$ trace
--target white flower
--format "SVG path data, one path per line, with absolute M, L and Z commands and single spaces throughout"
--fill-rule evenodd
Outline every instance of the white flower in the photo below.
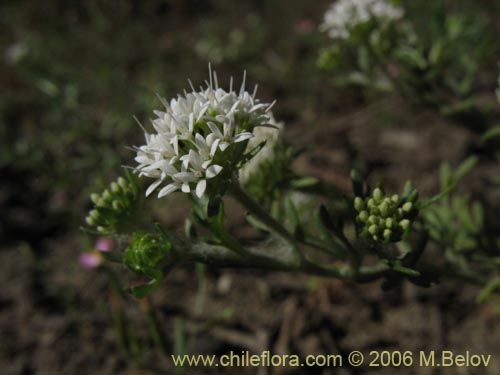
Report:
M 333 38 L 348 39 L 353 28 L 372 19 L 385 20 L 397 20 L 403 17 L 404 14 L 403 9 L 390 3 L 386 0 L 339 0 L 332 4 L 326 12 L 324 16 L 324 22 L 320 25 L 320 30 L 325 31 Z
M 137 154 L 135 159 L 138 164 L 136 168 L 140 176 L 146 176 L 156 180 L 146 190 L 146 197 L 159 188 L 158 197 L 162 197 L 179 190 L 185 193 L 191 193 L 200 199 L 205 193 L 210 180 L 220 175 L 224 169 L 228 169 L 226 176 L 232 176 L 234 169 L 248 147 L 235 148 L 237 144 L 250 140 L 272 121 L 272 114 L 270 109 L 274 103 L 261 103 L 256 97 L 256 87 L 252 95 L 245 90 L 245 77 L 238 93 L 232 90 L 232 78 L 229 91 L 219 88 L 216 73 L 209 68 L 210 78 L 206 88 L 196 91 L 191 84 L 191 92 L 180 95 L 169 102 L 162 98 L 160 99 L 165 108 L 165 111 L 155 111 L 156 118 L 152 122 L 155 133 L 151 134 L 145 131 L 146 144 L 135 148 Z

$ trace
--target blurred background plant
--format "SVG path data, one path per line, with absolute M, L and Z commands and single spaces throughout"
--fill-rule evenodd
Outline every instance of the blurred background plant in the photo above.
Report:
M 371 15 L 359 20 L 355 27 L 350 26 L 345 38 L 332 38 L 330 46 L 323 49 L 318 58 L 318 66 L 331 75 L 334 86 L 358 86 L 372 97 L 382 92 L 401 95 L 415 104 L 432 108 L 447 116 L 451 116 L 481 131 L 487 123 L 483 116 L 490 115 L 490 108 L 481 96 L 485 84 L 491 88 L 491 81 L 487 84 L 480 72 L 480 68 L 487 66 L 489 59 L 497 53 L 494 25 L 477 3 L 458 1 L 451 6 L 444 0 L 430 2 L 420 1 L 384 1 L 374 2 L 379 8 L 392 7 L 396 15 L 378 15 L 373 11 L 366 11 Z M 324 31 L 332 30 L 326 12 L 322 27 Z M 360 8 L 366 8 L 371 1 L 360 1 Z M 343 13 L 333 4 L 330 12 Z

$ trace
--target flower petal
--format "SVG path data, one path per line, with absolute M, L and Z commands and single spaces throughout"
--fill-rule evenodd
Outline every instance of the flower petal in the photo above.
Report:
M 218 165 L 213 165 L 209 167 L 205 173 L 206 178 L 212 178 L 216 176 L 222 171 L 223 167 L 222 167 Z
M 222 151 L 226 150 L 229 146 L 230 144 L 227 142 L 220 142 L 219 147 L 221 150 Z
M 181 172 L 174 174 L 172 177 L 176 180 L 182 183 L 186 183 L 191 182 L 196 180 L 197 178 L 194 173 L 188 172 Z
M 254 136 L 252 133 L 248 132 L 244 132 L 239 134 L 234 137 L 234 142 L 236 143 L 244 141 L 249 139 L 253 137 Z
M 219 138 L 223 138 L 223 135 L 218 126 L 212 122 L 208 121 L 207 124 L 210 129 L 214 135 L 215 135 Z
M 174 184 L 169 184 L 160 190 L 158 194 L 158 198 L 161 198 L 170 194 L 176 191 L 176 190 L 180 187 Z
M 146 198 L 147 197 L 161 184 L 162 180 L 160 179 L 158 179 L 150 185 L 147 189 L 145 193 Z
M 188 193 L 192 190 L 191 189 L 189 185 L 189 183 L 183 183 L 181 187 L 182 192 L 187 193 Z
M 196 187 L 196 196 L 201 199 L 206 189 L 207 184 L 205 179 L 199 181 Z

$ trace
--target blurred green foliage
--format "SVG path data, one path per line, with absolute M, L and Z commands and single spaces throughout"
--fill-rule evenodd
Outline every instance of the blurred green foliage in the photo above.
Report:
M 489 17 L 480 5 L 469 1 L 459 1 L 449 4 L 443 0 L 429 2 L 425 1 L 399 1 L 405 12 L 404 19 L 388 23 L 367 23 L 352 31 L 348 40 L 332 40 L 329 46 L 320 52 L 317 65 L 333 75 L 333 83 L 338 86 L 360 86 L 368 92 L 393 92 L 415 103 L 438 110 L 446 115 L 457 115 L 476 109 L 478 102 L 475 96 L 481 89 L 481 79 L 488 61 L 499 50 L 495 41 L 494 17 Z
M 144 2 L 122 1 L 48 1 L 5 1 L 0 8 L 0 23 L 5 31 L 0 37 L 2 53 L 0 64 L 0 79 L 3 89 L 0 95 L 0 167 L 12 169 L 30 178 L 26 185 L 44 185 L 50 205 L 80 220 L 91 192 L 103 188 L 119 173 L 120 165 L 130 164 L 134 154 L 125 148 L 141 142 L 142 132 L 133 119 L 134 114 L 147 125 L 152 109 L 161 107 L 155 94 L 171 98 L 186 87 L 188 77 L 196 84 L 201 84 L 209 61 L 217 65 L 218 70 L 228 72 L 220 80 L 226 85 L 230 74 L 237 74 L 237 83 L 243 67 L 247 69 L 251 83 L 258 81 L 279 92 L 297 90 L 293 94 L 313 97 L 316 74 L 297 75 L 297 71 L 314 72 L 314 54 L 306 52 L 320 39 L 311 20 L 320 9 L 293 0 L 295 10 L 285 3 L 254 5 L 221 0 L 203 2 L 173 0 Z M 304 14 L 306 27 L 298 28 L 297 14 Z M 10 189 L 5 195 L 11 197 L 14 192 Z M 277 17 L 281 18 L 279 23 L 272 22 Z

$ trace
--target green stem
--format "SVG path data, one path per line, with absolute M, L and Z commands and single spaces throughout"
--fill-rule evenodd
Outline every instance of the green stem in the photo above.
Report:
M 273 243 L 260 247 L 247 248 L 246 252 L 252 256 L 243 257 L 224 246 L 208 244 L 203 242 L 183 243 L 175 244 L 177 260 L 198 262 L 219 268 L 240 268 L 287 272 L 299 272 L 310 275 L 334 278 L 362 283 L 368 283 L 388 276 L 394 272 L 389 266 L 384 263 L 380 262 L 372 266 L 360 266 L 356 273 L 351 267 L 337 267 L 320 264 L 304 259 L 298 265 L 285 257 L 290 254 L 287 243 L 279 244 Z M 421 272 L 427 272 L 437 275 L 477 285 L 483 285 L 487 282 L 483 277 L 455 270 L 447 266 L 438 267 L 424 264 L 415 269 Z M 425 242 L 425 235 L 421 243 L 417 248 L 422 249 Z
M 166 338 L 164 333 L 163 328 L 159 321 L 154 307 L 149 297 L 147 297 L 140 301 L 140 305 L 147 317 L 149 324 L 151 333 L 156 344 L 158 344 L 164 355 L 170 355 L 170 350 L 168 346 Z
M 296 239 L 277 221 L 249 196 L 243 191 L 237 182 L 234 182 L 231 186 L 229 191 L 232 197 L 236 199 L 241 205 L 247 209 L 250 214 L 254 216 L 266 226 L 272 232 L 273 232 L 288 242 L 299 262 L 301 262 L 304 258 L 303 254 L 299 250 L 296 243 Z
M 352 268 L 348 267 L 336 267 L 319 264 L 306 259 L 302 260 L 299 265 L 285 258 L 290 254 L 287 243 L 279 244 L 270 244 L 265 247 L 255 247 L 246 249 L 246 252 L 252 256 L 243 257 L 231 250 L 223 246 L 209 244 L 202 242 L 195 243 L 179 243 L 175 245 L 177 255 L 179 260 L 199 262 L 219 268 L 236 268 L 259 269 L 272 271 L 293 272 L 299 272 L 315 276 L 328 277 L 361 282 L 369 282 L 384 276 L 390 270 L 388 266 L 382 263 L 371 266 L 360 267 L 357 272 L 353 272 Z

